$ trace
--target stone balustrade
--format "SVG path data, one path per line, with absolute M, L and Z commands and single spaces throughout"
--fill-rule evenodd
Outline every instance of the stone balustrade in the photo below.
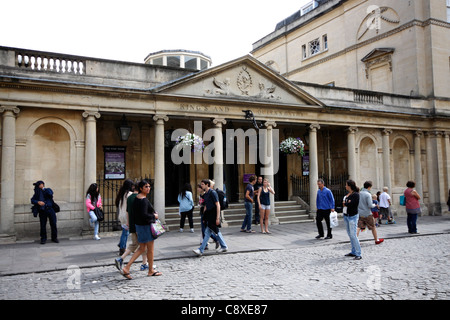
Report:
M 24 50 L 25 51 L 16 51 L 15 60 L 15 65 L 16 67 L 29 69 L 37 71 L 43 71 L 59 73 L 68 73 L 82 75 L 86 73 L 85 68 L 86 62 L 77 57 L 65 55 L 60 55 L 58 54 Z

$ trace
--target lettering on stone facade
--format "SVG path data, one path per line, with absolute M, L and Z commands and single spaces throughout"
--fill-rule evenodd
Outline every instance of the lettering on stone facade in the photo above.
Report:
M 181 105 L 180 103 L 179 110 L 182 111 L 201 112 L 224 113 L 228 113 L 230 112 L 230 108 L 225 106 L 211 106 L 195 104 L 182 103 Z

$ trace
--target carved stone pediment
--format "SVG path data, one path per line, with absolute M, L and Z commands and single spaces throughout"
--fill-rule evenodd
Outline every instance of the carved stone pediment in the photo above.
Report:
M 197 96 L 200 98 L 216 99 L 225 100 L 223 99 L 261 102 L 266 102 L 295 105 L 316 105 L 323 106 L 322 103 L 271 69 L 250 56 L 246 56 L 226 64 L 200 72 L 163 86 L 156 88 L 155 92 L 167 95 L 185 96 L 191 98 Z

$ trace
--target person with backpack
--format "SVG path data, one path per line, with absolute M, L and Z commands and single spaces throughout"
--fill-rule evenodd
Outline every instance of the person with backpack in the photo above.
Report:
M 253 201 L 254 195 L 254 186 L 256 182 L 256 177 L 257 176 L 253 175 L 249 177 L 249 182 L 247 186 L 246 185 L 244 200 L 245 205 L 246 213 L 240 232 L 253 233 L 255 233 L 255 231 L 251 229 L 252 217 L 253 204 L 254 200 Z
M 203 217 L 204 222 L 206 225 L 205 234 L 201 246 L 197 249 L 192 250 L 197 256 L 201 256 L 203 253 L 211 235 L 214 233 L 217 237 L 218 240 L 221 247 L 216 251 L 219 253 L 226 252 L 228 248 L 220 231 L 220 209 L 221 211 L 219 200 L 217 193 L 214 189 L 210 188 L 211 182 L 209 179 L 203 179 L 201 182 L 201 187 L 204 192 L 203 198 L 204 198 L 205 209 Z
M 194 204 L 192 192 L 192 188 L 190 184 L 186 182 L 178 196 L 178 201 L 180 205 L 179 209 L 180 221 L 180 228 L 179 232 L 183 232 L 185 222 L 187 216 L 188 218 L 191 233 L 194 233 L 193 212 L 194 208 Z

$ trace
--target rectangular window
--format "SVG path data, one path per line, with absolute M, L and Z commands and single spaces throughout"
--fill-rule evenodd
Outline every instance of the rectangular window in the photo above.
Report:
M 324 35 L 322 41 L 323 39 L 323 46 L 324 50 L 327 50 L 328 48 L 328 42 L 327 35 Z
M 180 67 L 180 56 L 168 56 L 167 59 L 167 66 L 174 67 Z
M 302 45 L 302 55 L 303 59 L 306 59 L 307 58 L 307 54 L 306 45 Z
M 312 56 L 316 54 L 320 53 L 320 42 L 319 38 L 317 38 L 309 43 L 309 50 L 310 56 Z
M 197 69 L 197 58 L 192 56 L 185 56 L 185 68 L 190 69 Z
M 156 58 L 152 60 L 152 64 L 155 65 L 161 65 L 162 67 L 163 63 L 163 59 L 162 57 L 160 58 Z

